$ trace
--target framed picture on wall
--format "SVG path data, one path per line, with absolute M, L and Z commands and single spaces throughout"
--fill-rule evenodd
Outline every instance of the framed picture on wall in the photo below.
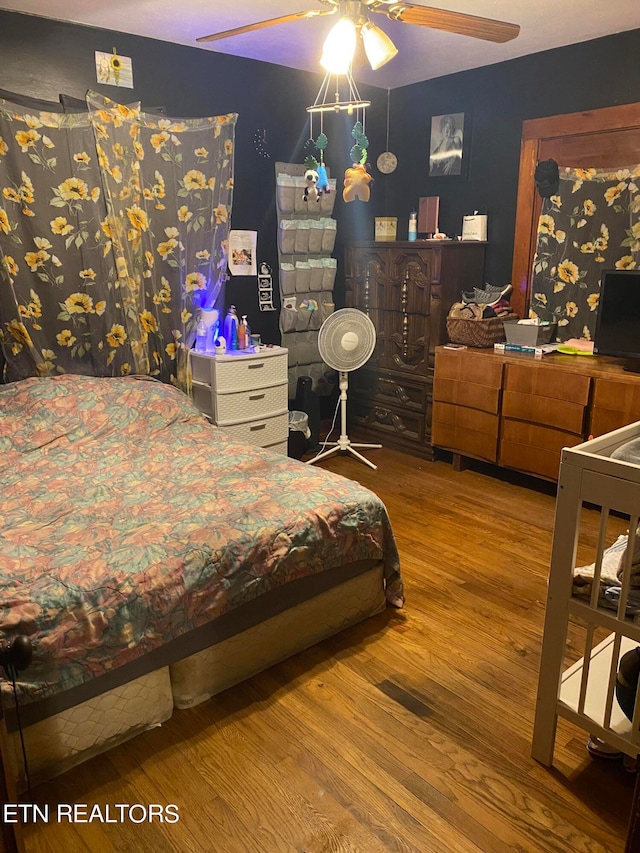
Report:
M 449 113 L 432 117 L 429 154 L 429 177 L 466 177 L 468 168 L 468 150 L 469 122 L 464 113 Z

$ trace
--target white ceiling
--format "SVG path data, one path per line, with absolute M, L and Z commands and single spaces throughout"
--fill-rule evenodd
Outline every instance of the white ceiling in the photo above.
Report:
M 496 0 L 429 0 L 429 5 L 520 24 L 521 30 L 517 39 L 502 45 L 391 21 L 383 14 L 371 14 L 372 19 L 387 32 L 399 48 L 399 55 L 375 73 L 363 65 L 354 68 L 354 77 L 359 82 L 389 88 L 429 79 L 619 32 L 640 28 L 640 2 L 636 0 Z M 175 0 L 14 0 L 0 0 L 0 8 L 124 32 L 232 55 L 262 60 L 293 68 L 320 72 L 318 62 L 324 37 L 337 18 L 331 16 L 300 20 L 212 43 L 196 44 L 196 37 L 308 9 L 326 9 L 318 0 Z M 428 5 L 424 0 L 412 0 L 417 5 Z

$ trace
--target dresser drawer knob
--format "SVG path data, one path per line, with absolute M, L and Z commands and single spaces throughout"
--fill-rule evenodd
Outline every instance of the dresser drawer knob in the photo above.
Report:
M 263 363 L 257 362 L 259 363 L 252 363 L 248 365 L 248 369 L 250 370 L 255 369 L 262 368 L 264 367 L 264 363 Z
M 264 399 L 265 395 L 265 393 L 260 393 L 262 394 L 254 394 L 249 396 L 249 401 L 254 401 Z
M 266 424 L 262 422 L 262 424 L 253 425 L 250 427 L 250 431 L 257 431 L 262 430 L 266 428 Z

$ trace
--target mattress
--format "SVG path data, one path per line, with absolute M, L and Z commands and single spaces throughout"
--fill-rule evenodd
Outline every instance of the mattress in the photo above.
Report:
M 386 604 L 382 580 L 383 566 L 379 565 L 306 601 L 194 655 L 188 657 L 170 666 L 171 688 L 176 708 L 182 709 L 194 706 L 280 661 L 384 609 Z
M 24 738 L 30 777 L 32 785 L 52 778 L 68 770 L 75 765 L 109 749 L 141 732 L 160 725 L 172 716 L 173 700 L 168 666 L 164 667 L 34 724 L 24 728 Z M 26 787 L 23 756 L 18 732 L 14 731 L 7 736 L 4 758 L 8 758 L 19 792 Z

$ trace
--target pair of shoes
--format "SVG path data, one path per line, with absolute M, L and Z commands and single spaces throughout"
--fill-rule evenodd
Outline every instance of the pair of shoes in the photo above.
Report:
M 492 302 L 499 298 L 505 297 L 510 294 L 512 290 L 512 286 L 510 283 L 503 286 L 496 286 L 486 283 L 484 289 L 476 288 L 474 286 L 474 292 L 476 295 L 477 299 L 483 299 Z
M 512 289 L 512 285 L 508 284 L 503 287 L 495 287 L 490 285 L 486 285 L 485 289 L 474 287 L 472 291 L 462 292 L 462 302 L 469 304 L 474 303 L 480 305 L 489 305 L 494 308 L 500 301 L 505 301 Z
M 587 750 L 592 757 L 603 758 L 609 760 L 615 760 L 620 758 L 624 755 L 622 752 L 596 736 L 590 735 L 587 744 Z

